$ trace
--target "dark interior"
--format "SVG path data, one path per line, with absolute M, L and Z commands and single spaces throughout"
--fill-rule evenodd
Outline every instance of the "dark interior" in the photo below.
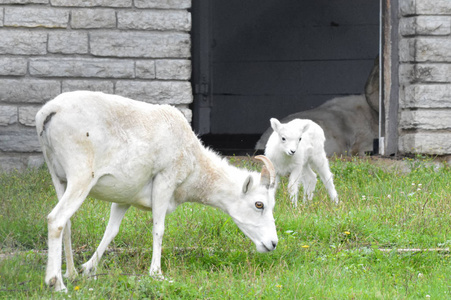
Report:
M 261 134 L 269 127 L 269 117 L 282 118 L 293 113 L 314 108 L 334 97 L 362 93 L 375 58 L 379 50 L 379 0 L 286 0 L 282 1 L 234 0 L 223 1 L 215 0 L 195 0 L 192 7 L 193 27 L 193 89 L 194 93 L 193 116 L 193 128 L 205 143 L 225 154 L 253 154 L 253 147 Z

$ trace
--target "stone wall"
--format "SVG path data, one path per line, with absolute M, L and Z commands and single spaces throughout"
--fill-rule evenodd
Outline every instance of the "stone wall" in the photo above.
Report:
M 399 0 L 400 6 L 400 21 L 399 25 L 400 37 L 400 47 L 399 51 L 400 65 L 400 93 L 399 104 L 400 108 L 399 139 L 399 149 L 401 153 L 451 154 L 451 4 L 451 0 Z
M 46 102 L 62 92 L 77 90 L 94 90 L 112 93 L 152 103 L 165 103 L 177 105 L 190 121 L 192 113 L 187 106 L 193 101 L 190 81 L 191 73 L 191 15 L 189 11 L 192 0 L 1 0 L 0 8 L 0 170 L 22 169 L 27 167 L 41 165 L 43 161 L 35 130 L 34 116 L 38 109 Z

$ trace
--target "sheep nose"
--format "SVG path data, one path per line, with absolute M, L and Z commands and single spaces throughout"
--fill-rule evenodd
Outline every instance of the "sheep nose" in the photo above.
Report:
M 274 249 L 275 249 L 277 245 L 277 241 L 272 241 L 272 245 Z
M 294 155 L 296 151 L 297 150 L 290 150 L 289 153 L 290 151 L 290 155 Z

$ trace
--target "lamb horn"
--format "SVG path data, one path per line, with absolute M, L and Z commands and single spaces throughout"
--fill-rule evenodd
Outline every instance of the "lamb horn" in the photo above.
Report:
M 255 156 L 255 159 L 260 161 L 264 163 L 264 166 L 262 167 L 261 176 L 261 184 L 266 186 L 268 188 L 273 188 L 275 184 L 275 177 L 276 175 L 274 167 L 271 161 L 266 156 L 262 155 L 257 155 L 259 156 Z

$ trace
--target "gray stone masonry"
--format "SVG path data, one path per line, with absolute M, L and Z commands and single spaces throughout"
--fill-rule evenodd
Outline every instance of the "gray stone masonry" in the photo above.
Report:
M 192 113 L 189 107 L 193 99 L 190 80 L 191 74 L 191 12 L 191 0 L 0 0 L 0 88 L 0 172 L 39 166 L 44 164 L 35 129 L 35 114 L 44 103 L 63 92 L 78 90 L 90 90 L 116 94 L 151 103 L 176 105 L 191 122 Z
M 404 153 L 424 153 L 436 155 L 451 154 L 451 4 L 450 0 L 400 0 L 400 12 L 401 18 L 399 24 L 400 39 L 399 48 L 400 65 L 399 72 L 400 89 L 399 100 L 400 111 L 399 120 L 399 152 Z

